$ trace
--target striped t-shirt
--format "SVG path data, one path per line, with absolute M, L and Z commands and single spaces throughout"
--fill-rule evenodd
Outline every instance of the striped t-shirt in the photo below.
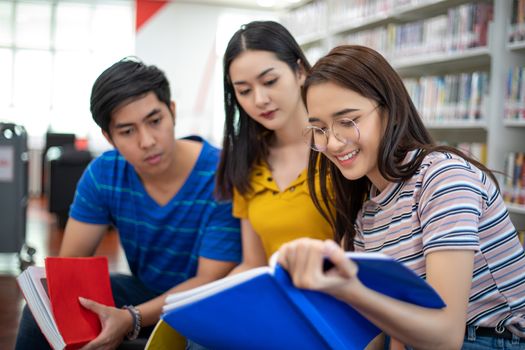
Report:
M 398 183 L 391 183 L 380 194 L 374 187 L 356 222 L 355 248 L 359 251 L 382 252 L 402 262 L 422 277 L 426 277 L 425 255 L 431 252 L 441 250 L 475 250 L 473 278 L 468 307 L 467 324 L 487 327 L 506 326 L 518 335 L 525 336 L 525 255 L 499 191 L 487 175 L 464 159 L 452 154 L 434 152 L 425 157 L 419 168 L 410 180 Z M 407 160 L 414 158 L 418 152 L 412 151 L 407 156 Z
M 75 198 L 70 210 L 71 217 L 82 222 L 96 224 L 112 224 L 116 227 L 132 273 L 151 289 L 160 293 L 171 288 L 196 274 L 198 260 L 200 256 L 217 260 L 238 262 L 241 258 L 240 228 L 238 219 L 232 217 L 232 209 L 231 202 L 217 202 L 213 196 L 215 171 L 219 158 L 219 150 L 198 137 L 192 137 L 193 140 L 202 142 L 203 146 L 194 168 L 179 191 L 167 204 L 160 206 L 147 193 L 133 166 L 122 157 L 117 150 L 105 152 L 90 164 L 79 181 Z

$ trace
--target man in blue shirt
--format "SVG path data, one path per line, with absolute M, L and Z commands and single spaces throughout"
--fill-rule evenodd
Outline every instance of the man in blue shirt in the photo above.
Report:
M 115 148 L 97 158 L 89 165 L 78 184 L 60 251 L 61 256 L 92 256 L 110 224 L 116 227 L 133 276 L 112 275 L 112 286 L 117 308 L 107 307 L 88 300 L 81 300 L 82 305 L 98 314 L 102 325 L 102 333 L 85 348 L 115 348 L 126 338 L 135 339 L 142 327 L 152 326 L 159 320 L 166 294 L 186 290 L 223 277 L 241 260 L 241 250 L 239 222 L 231 216 L 231 202 L 217 202 L 213 197 L 215 169 L 221 152 L 199 137 L 175 139 L 174 133 L 175 117 L 175 103 L 171 101 L 169 84 L 163 72 L 154 66 L 149 66 L 131 59 L 125 59 L 114 64 L 101 74 L 94 84 L 91 97 L 91 112 L 96 123 L 100 126 L 105 137 Z M 49 348 L 26 306 L 21 322 L 16 349 Z

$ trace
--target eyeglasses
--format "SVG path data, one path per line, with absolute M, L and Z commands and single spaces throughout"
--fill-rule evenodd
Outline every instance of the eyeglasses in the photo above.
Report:
M 353 143 L 354 144 L 358 143 L 360 138 L 360 131 L 357 125 L 353 119 L 342 117 L 344 118 L 335 119 L 332 124 L 330 129 L 313 126 L 308 126 L 304 129 L 303 136 L 306 142 L 312 150 L 319 152 L 324 152 L 327 148 L 330 133 L 340 142 L 346 145 Z M 376 106 L 364 116 L 367 116 L 373 112 L 378 106 Z

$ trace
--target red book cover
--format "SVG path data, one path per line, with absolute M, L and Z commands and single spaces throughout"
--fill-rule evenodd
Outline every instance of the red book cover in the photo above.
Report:
M 78 298 L 83 297 L 108 306 L 114 306 L 114 302 L 110 282 L 107 258 L 103 257 L 73 258 L 59 257 L 48 257 L 45 261 L 45 266 L 49 296 L 54 319 L 66 345 L 66 349 L 78 349 L 96 337 L 101 332 L 101 326 L 98 316 L 81 305 Z

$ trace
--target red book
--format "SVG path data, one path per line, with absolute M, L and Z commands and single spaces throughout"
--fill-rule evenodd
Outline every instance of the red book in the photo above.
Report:
M 110 282 L 107 257 L 72 258 L 58 257 L 48 257 L 45 261 L 45 266 L 49 296 L 53 317 L 60 333 L 66 345 L 66 349 L 78 349 L 96 337 L 101 332 L 101 326 L 98 316 L 81 305 L 78 298 L 83 297 L 108 306 L 114 306 L 114 302 Z

